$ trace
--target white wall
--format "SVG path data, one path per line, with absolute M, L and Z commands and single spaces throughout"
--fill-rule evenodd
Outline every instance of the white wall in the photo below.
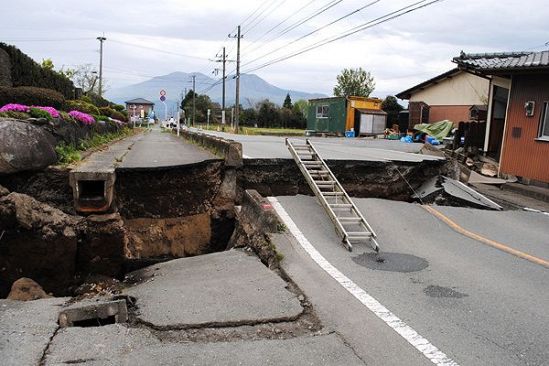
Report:
M 431 85 L 422 90 L 416 92 L 410 97 L 410 102 L 421 101 L 433 106 L 440 105 L 486 105 L 488 101 L 489 85 L 489 80 L 466 72 L 461 72 L 451 78 L 442 80 L 437 84 Z

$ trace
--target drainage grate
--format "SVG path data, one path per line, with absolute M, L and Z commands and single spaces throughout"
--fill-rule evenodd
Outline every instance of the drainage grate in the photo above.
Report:
M 128 319 L 128 313 L 126 301 L 122 299 L 113 301 L 81 304 L 77 304 L 64 310 L 60 313 L 58 322 L 61 327 L 94 327 L 126 322 Z

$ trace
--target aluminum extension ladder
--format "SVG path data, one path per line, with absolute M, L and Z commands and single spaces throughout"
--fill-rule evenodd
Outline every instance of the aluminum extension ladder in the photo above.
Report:
M 377 242 L 375 233 L 322 158 L 318 152 L 309 140 L 294 142 L 286 139 L 286 144 L 291 154 L 317 198 L 318 198 L 334 225 L 337 233 L 342 239 L 342 244 L 351 252 L 354 244 L 369 241 L 373 250 L 379 253 L 379 246 Z

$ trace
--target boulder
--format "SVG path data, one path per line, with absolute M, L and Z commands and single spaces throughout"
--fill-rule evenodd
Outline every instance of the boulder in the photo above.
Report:
M 41 284 L 47 292 L 63 295 L 68 293 L 68 289 L 74 282 L 77 247 L 77 227 L 81 218 L 68 215 L 27 195 L 18 193 L 12 193 L 0 198 L 0 231 L 2 238 L 0 249 L 0 297 L 5 297 L 10 290 L 9 284 L 22 277 L 32 278 Z
M 50 298 L 51 296 L 46 293 L 39 284 L 32 280 L 33 279 L 23 277 L 19 279 L 12 284 L 11 290 L 7 298 L 7 299 L 21 301 L 30 301 L 39 299 Z
M 25 122 L 16 120 L 0 119 L 0 151 L 0 174 L 7 174 L 21 171 L 36 170 L 41 170 L 52 164 L 57 163 L 57 156 L 55 150 L 55 138 L 48 132 L 42 128 Z

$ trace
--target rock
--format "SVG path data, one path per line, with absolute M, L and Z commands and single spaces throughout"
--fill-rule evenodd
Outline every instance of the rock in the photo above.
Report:
M 8 189 L 0 185 L 0 197 L 2 197 L 7 195 L 11 192 Z
M 42 285 L 47 293 L 65 294 L 74 281 L 77 247 L 77 241 L 76 228 L 81 218 L 68 215 L 27 195 L 13 192 L 0 198 L 0 233 L 3 233 L 0 249 L 0 297 L 5 297 L 11 289 L 7 286 L 22 277 L 32 278 Z
M 498 169 L 497 165 L 496 164 L 488 163 L 483 163 L 480 172 L 481 174 L 487 176 L 491 177 L 495 177 L 497 175 Z
M 48 125 L 49 122 L 48 121 L 46 118 L 30 118 L 26 120 L 28 121 L 27 122 L 37 126 L 41 126 Z
M 23 277 L 19 279 L 12 284 L 11 290 L 7 298 L 7 299 L 21 301 L 30 301 L 39 299 L 50 298 L 51 296 L 46 293 L 39 284 L 32 280 L 33 279 Z
M 39 127 L 22 121 L 12 120 L 0 119 L 0 146 L 0 172 L 5 174 L 30 170 L 41 170 L 52 164 L 57 163 L 57 156 L 55 150 L 55 138 L 50 133 Z

